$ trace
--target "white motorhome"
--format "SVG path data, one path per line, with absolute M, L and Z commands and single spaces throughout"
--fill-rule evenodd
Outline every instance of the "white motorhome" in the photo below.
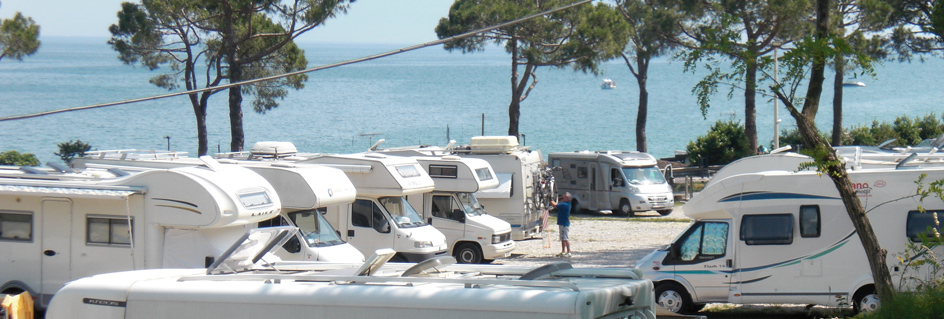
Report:
M 676 312 L 695 311 L 704 303 L 717 302 L 744 304 L 759 303 L 788 303 L 836 306 L 851 303 L 858 310 L 876 309 L 879 303 L 864 250 L 832 181 L 827 177 L 810 170 L 797 171 L 801 163 L 810 162 L 811 158 L 791 152 L 745 158 L 727 165 L 712 178 L 702 191 L 682 208 L 695 222 L 669 245 L 646 256 L 637 263 L 636 270 L 655 282 L 657 303 Z M 944 203 L 934 197 L 921 202 L 915 192 L 915 182 L 925 173 L 927 182 L 944 179 L 944 167 L 900 169 L 893 168 L 849 170 L 849 176 L 868 215 L 881 246 L 889 251 L 887 261 L 896 285 L 909 284 L 901 278 L 928 276 L 927 269 L 913 269 L 900 264 L 896 256 L 904 251 L 908 242 L 920 240 L 919 236 L 935 225 L 932 214 L 920 212 L 919 206 L 931 212 L 944 212 Z M 944 253 L 939 246 L 934 254 Z
M 300 165 L 288 162 L 240 161 L 220 158 L 219 162 L 225 165 L 239 165 L 247 168 L 258 174 L 270 182 L 282 200 L 281 218 L 274 218 L 258 222 L 260 226 L 296 225 L 302 230 L 281 249 L 275 253 L 284 260 L 307 261 L 349 262 L 362 262 L 365 256 L 353 246 L 343 241 L 338 233 L 323 216 L 327 207 L 354 202 L 356 190 L 344 172 L 337 169 L 318 165 Z M 76 168 L 118 168 L 128 171 L 201 165 L 200 159 L 185 156 L 186 152 L 170 152 L 127 150 L 88 151 L 85 156 L 74 158 L 71 164 Z
M 548 158 L 548 165 L 552 170 L 559 193 L 570 192 L 573 196 L 571 203 L 575 211 L 580 209 L 597 210 L 611 210 L 619 216 L 632 216 L 636 213 L 654 210 L 665 217 L 673 211 L 674 201 L 672 189 L 659 169 L 655 157 L 647 153 L 628 151 L 614 151 L 598 152 L 580 151 L 549 153 Z
M 417 156 L 413 157 L 426 171 L 435 182 L 434 192 L 407 196 L 408 201 L 419 210 L 428 223 L 444 234 L 449 245 L 449 252 L 461 263 L 481 263 L 508 256 L 515 247 L 515 243 L 511 238 L 511 227 L 509 223 L 487 214 L 473 194 L 480 190 L 498 187 L 498 180 L 490 165 L 484 160 L 472 158 L 463 158 L 456 156 Z
M 434 147 L 402 147 L 377 150 L 386 153 L 406 156 L 423 155 L 457 155 L 464 158 L 479 158 L 488 162 L 496 173 L 500 183 L 497 188 L 482 190 L 475 193 L 480 203 L 490 214 L 511 224 L 513 240 L 522 240 L 531 238 L 539 233 L 541 225 L 541 217 L 544 211 L 550 208 L 550 201 L 555 198 L 553 180 L 546 169 L 540 151 L 519 146 L 517 139 L 513 136 L 480 136 L 471 138 L 469 145 L 454 147 L 452 142 L 446 148 Z
M 0 167 L 0 292 L 10 294 L 25 291 L 36 297 L 36 307 L 45 308 L 54 293 L 68 281 L 100 273 L 141 269 L 180 267 L 204 267 L 257 222 L 278 216 L 281 208 L 279 197 L 272 185 L 256 173 L 238 166 L 221 165 L 206 156 L 206 165 L 149 171 L 130 174 L 120 170 L 88 170 L 79 172 L 63 167 L 52 170 L 30 167 Z
M 393 259 L 399 262 L 416 262 L 447 253 L 447 244 L 444 235 L 424 221 L 404 197 L 434 191 L 434 184 L 431 178 L 414 159 L 403 157 L 372 153 L 346 154 L 324 154 L 298 153 L 290 142 L 258 142 L 248 152 L 216 154 L 217 158 L 232 159 L 236 158 L 265 161 L 316 164 L 337 168 L 345 172 L 357 190 L 357 196 L 353 203 L 329 206 L 325 216 L 340 233 L 342 238 L 366 255 L 383 248 L 391 248 L 397 252 Z
M 208 269 L 168 269 L 113 273 L 80 279 L 64 287 L 54 299 L 45 317 L 50 319 L 190 318 L 273 319 L 306 317 L 370 319 L 463 318 L 618 318 L 655 319 L 651 281 L 641 279 L 629 269 L 574 268 L 565 262 L 536 267 L 455 264 L 455 259 L 449 256 L 438 257 L 417 264 L 385 263 L 396 253 L 388 249 L 379 251 L 364 263 L 339 264 L 300 262 L 267 262 L 263 249 L 253 249 L 260 246 L 277 247 L 287 235 L 274 233 L 277 228 L 256 230 L 234 245 Z

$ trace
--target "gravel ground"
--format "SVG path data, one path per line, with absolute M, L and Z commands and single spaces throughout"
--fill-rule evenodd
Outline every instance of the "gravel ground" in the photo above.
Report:
M 634 267 L 637 261 L 652 251 L 668 244 L 690 224 L 691 220 L 685 216 L 681 209 L 677 207 L 672 214 L 664 217 L 653 211 L 636 214 L 635 218 L 615 217 L 608 213 L 586 214 L 587 213 L 576 214 L 571 217 L 570 238 L 572 254 L 567 260 L 576 267 Z M 556 254 L 560 253 L 561 247 L 555 219 L 552 217 L 549 223 L 549 233 L 541 232 L 541 236 L 549 237 L 550 241 L 545 238 L 536 238 L 516 242 L 516 247 L 511 256 L 506 258 L 496 259 L 492 264 L 540 266 L 549 263 L 562 260 Z

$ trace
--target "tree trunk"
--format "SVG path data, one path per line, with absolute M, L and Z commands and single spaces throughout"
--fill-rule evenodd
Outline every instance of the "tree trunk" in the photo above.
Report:
M 843 85 L 842 85 L 844 73 L 844 57 L 837 55 L 835 59 L 835 65 L 836 73 L 834 79 L 833 117 L 832 140 L 832 146 L 842 146 L 842 112 L 843 90 Z
M 519 137 L 519 131 L 520 107 L 521 95 L 523 91 L 519 89 L 518 82 L 519 84 L 518 63 L 517 40 L 512 39 L 510 45 L 512 53 L 511 76 L 510 82 L 511 86 L 511 101 L 508 110 L 509 120 L 508 135 L 511 136 Z
M 235 14 L 232 7 L 227 2 L 222 6 L 225 17 L 226 15 L 224 29 L 222 33 L 223 47 L 227 61 L 229 83 L 236 83 L 242 80 L 241 63 L 238 56 L 238 51 L 234 24 Z M 238 152 L 243 150 L 244 140 L 241 105 L 242 98 L 240 85 L 228 89 L 228 100 L 231 131 L 231 145 L 230 150 L 234 152 Z
M 745 134 L 747 135 L 752 151 L 756 152 L 758 147 L 756 121 L 756 82 L 758 69 L 757 65 L 756 58 L 750 58 L 745 60 L 746 64 L 745 77 Z
M 238 152 L 243 150 L 244 140 L 241 105 L 242 97 L 239 85 L 228 89 L 228 95 L 229 113 L 231 129 L 231 151 Z M 239 65 L 234 66 L 235 62 L 230 62 L 229 67 L 230 74 L 229 79 L 230 83 L 235 83 L 240 81 L 241 71 Z
M 889 270 L 886 263 L 887 251 L 881 248 L 870 222 L 854 190 L 842 162 L 838 160 L 835 152 L 819 134 L 815 126 L 815 115 L 819 105 L 823 82 L 826 57 L 821 50 L 815 51 L 809 85 L 802 113 L 798 111 L 783 95 L 777 92 L 778 96 L 796 120 L 798 128 L 805 143 L 813 147 L 813 154 L 825 154 L 820 158 L 815 158 L 816 162 L 821 165 L 819 169 L 832 180 L 840 194 L 848 215 L 854 226 L 863 247 L 870 266 L 876 291 L 881 299 L 886 302 L 894 298 L 894 290 Z M 817 0 L 816 5 L 816 26 L 814 36 L 817 41 L 824 41 L 828 38 L 829 14 L 829 0 Z
M 196 121 L 198 142 L 198 156 L 206 155 L 208 151 L 208 140 L 206 124 L 206 104 L 201 104 L 196 93 L 188 95 L 191 101 Z
M 636 149 L 640 152 L 647 152 L 646 133 L 646 128 L 648 108 L 647 74 L 648 72 L 648 59 L 637 56 L 637 65 L 638 73 L 636 77 L 639 90 L 638 109 L 636 121 Z

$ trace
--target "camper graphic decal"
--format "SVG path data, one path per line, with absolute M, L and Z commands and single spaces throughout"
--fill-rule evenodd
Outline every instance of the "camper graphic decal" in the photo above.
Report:
M 165 207 L 179 209 L 189 211 L 198 214 L 203 214 L 198 209 L 198 205 L 188 202 L 183 201 L 164 198 L 156 198 L 153 200 L 160 201 L 165 201 L 177 204 L 181 204 L 182 205 L 166 204 L 156 204 L 155 206 L 161 207 Z M 180 206 L 183 205 L 194 207 L 192 208 Z
M 841 198 L 835 197 L 808 194 L 790 193 L 756 191 L 754 192 L 746 192 L 733 194 L 723 198 L 719 202 L 745 201 L 752 200 L 788 199 L 817 199 L 838 200 Z

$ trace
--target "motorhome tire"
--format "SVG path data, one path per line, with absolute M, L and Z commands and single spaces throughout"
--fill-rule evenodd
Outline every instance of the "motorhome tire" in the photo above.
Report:
M 690 312 L 692 307 L 692 299 L 685 289 L 677 283 L 673 282 L 667 282 L 669 283 L 658 284 L 655 288 L 656 303 L 662 307 L 674 313 L 685 314 Z
M 477 264 L 482 263 L 483 258 L 483 254 L 480 248 L 476 245 L 469 243 L 463 243 L 459 244 L 454 253 L 456 258 L 459 263 L 473 264 Z
M 574 199 L 575 200 L 571 200 L 571 214 L 581 213 L 581 208 L 578 201 Z
M 865 287 L 861 288 L 854 294 L 853 299 L 853 308 L 856 313 L 862 312 L 866 312 L 866 313 L 874 311 L 878 309 L 880 305 L 880 301 L 878 295 L 875 291 L 874 287 L 870 286 Z
M 673 211 L 672 209 L 667 209 L 669 210 L 658 210 L 657 212 L 662 216 L 666 216 L 670 215 Z
M 618 215 L 618 216 L 625 217 L 632 217 L 634 214 L 632 207 L 627 199 L 621 199 L 620 202 L 618 209 L 616 211 Z

